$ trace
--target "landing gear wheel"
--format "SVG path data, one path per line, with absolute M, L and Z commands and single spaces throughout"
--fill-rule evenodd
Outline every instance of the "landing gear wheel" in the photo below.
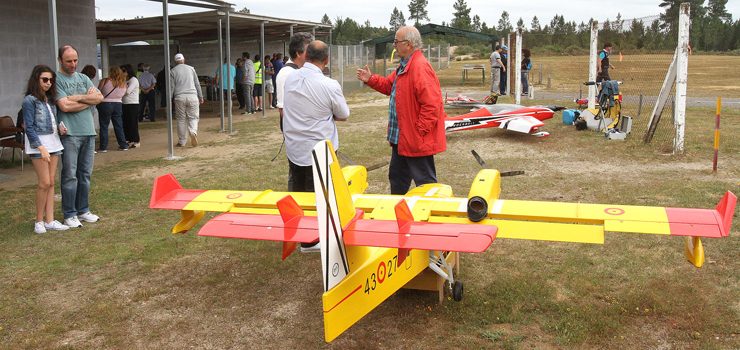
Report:
M 463 296 L 463 292 L 464 288 L 463 287 L 463 283 L 459 281 L 455 281 L 452 286 L 452 294 L 453 300 L 458 301 L 458 302 L 462 300 Z

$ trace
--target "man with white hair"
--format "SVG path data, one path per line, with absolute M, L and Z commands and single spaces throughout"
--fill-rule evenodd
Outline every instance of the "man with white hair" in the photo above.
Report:
M 357 70 L 357 78 L 379 92 L 390 96 L 387 139 L 392 147 L 392 153 L 388 176 L 392 194 L 404 194 L 409 190 L 412 179 L 417 186 L 437 182 L 434 155 L 446 150 L 446 144 L 444 120 L 446 116 L 443 106 L 440 84 L 434 70 L 421 51 L 422 42 L 419 30 L 412 26 L 403 26 L 397 30 L 393 43 L 397 53 L 402 59 L 397 69 L 386 77 L 371 73 L 369 66 Z
M 176 65 L 171 70 L 171 84 L 173 91 L 173 95 L 175 114 L 177 120 L 178 140 L 177 147 L 182 147 L 187 143 L 186 132 L 189 133 L 191 144 L 194 147 L 198 145 L 197 134 L 199 118 L 199 107 L 204 101 L 196 71 L 192 66 L 185 64 L 185 59 L 183 54 L 177 53 L 174 58 Z

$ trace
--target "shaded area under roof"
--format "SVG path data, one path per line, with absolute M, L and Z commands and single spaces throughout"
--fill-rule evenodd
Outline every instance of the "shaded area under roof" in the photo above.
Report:
M 328 37 L 332 26 L 320 23 L 232 12 L 230 16 L 230 22 L 232 41 L 239 41 L 260 40 L 260 25 L 265 22 L 265 39 L 270 40 L 288 40 L 290 35 L 290 29 L 293 25 L 293 32 L 311 32 L 315 29 L 317 37 Z M 112 21 L 96 21 L 97 39 L 108 39 L 110 44 L 114 44 L 140 40 L 163 40 L 163 20 L 162 16 Z M 225 15 L 220 15 L 218 11 L 199 12 L 173 15 L 168 16 L 170 39 L 186 43 L 209 41 L 215 40 L 218 36 L 218 27 L 217 22 L 220 17 L 225 28 Z
M 419 31 L 421 35 L 429 35 L 433 34 L 454 36 L 467 38 L 477 40 L 484 41 L 492 44 L 498 41 L 499 37 L 492 35 L 444 26 L 429 23 L 418 27 Z M 391 43 L 394 41 L 395 32 L 383 37 L 377 38 L 364 42 L 365 45 L 375 45 Z

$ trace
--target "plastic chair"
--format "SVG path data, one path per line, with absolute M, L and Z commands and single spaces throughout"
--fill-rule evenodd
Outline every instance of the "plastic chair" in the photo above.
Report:
M 15 148 L 19 149 L 21 153 L 21 171 L 23 171 L 24 165 L 24 144 L 16 140 L 16 134 L 19 132 L 22 138 L 24 135 L 24 129 L 16 127 L 12 117 L 8 116 L 2 116 L 0 119 L 0 148 L 0 158 L 2 158 L 5 148 L 11 148 L 12 156 L 12 162 L 15 162 Z

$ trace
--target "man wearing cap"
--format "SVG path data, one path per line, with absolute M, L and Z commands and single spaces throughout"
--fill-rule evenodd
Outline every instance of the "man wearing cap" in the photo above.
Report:
M 508 46 L 502 44 L 501 48 L 502 50 L 501 54 L 502 72 L 500 76 L 500 89 L 501 95 L 507 95 L 507 84 L 508 74 L 505 73 L 508 67 Z
M 501 73 L 507 71 L 501 59 L 502 46 L 497 45 L 492 53 L 490 57 L 491 71 L 491 93 L 500 94 L 500 81 Z
M 177 120 L 178 140 L 177 147 L 182 147 L 187 143 L 186 132 L 190 135 L 191 146 L 195 147 L 198 143 L 197 136 L 199 117 L 199 105 L 204 102 L 202 93 L 196 71 L 192 66 L 185 64 L 185 59 L 183 54 L 177 53 L 174 58 L 176 66 L 171 70 L 171 84 L 173 91 L 173 95 L 175 114 Z

